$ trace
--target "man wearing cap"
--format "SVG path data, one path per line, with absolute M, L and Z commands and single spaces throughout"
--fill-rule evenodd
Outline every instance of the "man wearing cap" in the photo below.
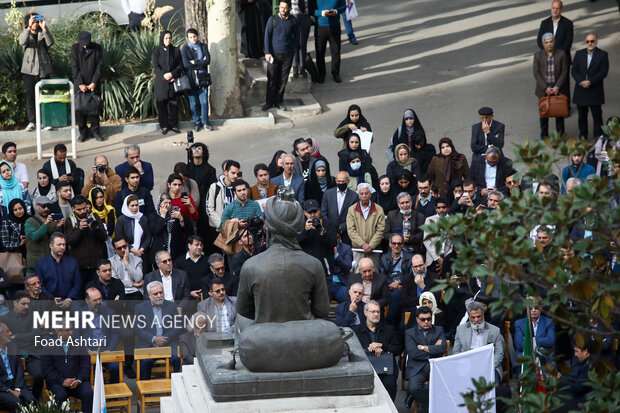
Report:
M 50 253 L 49 241 L 52 234 L 62 228 L 64 224 L 64 218 L 54 221 L 51 212 L 52 202 L 45 196 L 39 196 L 34 201 L 35 214 L 26 220 L 25 224 L 26 248 L 28 252 L 27 257 L 27 265 L 28 273 L 34 273 L 35 265 L 37 260 L 44 257 Z
M 71 47 L 71 62 L 73 78 L 76 94 L 82 93 L 93 93 L 98 96 L 100 95 L 100 80 L 102 64 L 102 49 L 99 44 L 91 42 L 91 33 L 83 31 L 78 34 L 78 42 Z M 79 129 L 79 142 L 83 142 L 92 136 L 98 141 L 103 141 L 103 137 L 99 131 L 99 114 L 93 115 L 82 113 L 76 106 L 76 119 Z M 87 122 L 90 122 L 90 128 L 87 127 Z M 80 98 L 76 95 L 76 100 Z
M 501 151 L 504 145 L 504 141 L 505 125 L 502 123 L 493 119 L 493 109 L 489 107 L 481 107 L 478 112 L 481 122 L 473 125 L 472 127 L 471 148 L 473 154 L 471 159 L 474 159 L 475 155 L 483 155 L 488 148 L 492 146 L 498 147 Z
M 332 281 L 330 276 L 329 268 L 334 267 L 334 248 L 337 244 L 336 235 L 336 230 L 326 218 L 321 218 L 319 204 L 315 199 L 305 200 L 303 205 L 305 217 L 306 217 L 304 229 L 297 235 L 297 239 L 303 251 L 315 257 L 321 262 L 326 276 L 328 291 L 331 292 L 331 287 Z M 326 260 L 329 267 L 326 264 Z
M 264 42 L 265 58 L 268 63 L 267 80 L 266 103 L 262 106 L 262 110 L 265 111 L 274 106 L 283 111 L 287 110 L 283 103 L 285 90 L 293 60 L 293 56 L 297 51 L 299 47 L 299 30 L 296 18 L 290 15 L 290 0 L 282 0 L 279 4 L 279 13 L 269 18 L 265 27 L 265 37 Z
M 542 35 L 542 43 L 545 49 L 537 51 L 534 57 L 533 72 L 536 83 L 535 94 L 539 99 L 546 96 L 562 94 L 568 96 L 569 92 L 568 77 L 569 60 L 565 52 L 555 48 L 555 40 L 553 34 L 549 32 Z M 541 132 L 540 137 L 542 139 L 548 136 L 548 118 L 541 117 L 540 122 Z M 564 117 L 555 117 L 556 129 L 560 135 L 564 133 Z

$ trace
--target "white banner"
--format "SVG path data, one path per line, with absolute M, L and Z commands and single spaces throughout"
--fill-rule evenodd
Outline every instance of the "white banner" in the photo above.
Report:
M 472 378 L 486 377 L 487 382 L 495 381 L 494 364 L 494 348 L 492 343 L 463 353 L 445 357 L 430 359 L 429 402 L 429 413 L 461 412 L 467 413 L 467 408 L 463 406 L 464 402 L 461 394 L 473 390 Z M 486 395 L 487 398 L 495 399 L 495 389 Z M 495 404 L 489 412 L 495 413 Z

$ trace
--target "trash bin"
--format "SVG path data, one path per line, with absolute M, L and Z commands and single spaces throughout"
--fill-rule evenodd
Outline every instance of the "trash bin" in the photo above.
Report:
M 41 113 L 41 122 L 43 127 L 63 127 L 69 125 L 69 112 L 71 98 L 69 89 L 65 83 L 61 85 L 42 85 L 40 91 Z

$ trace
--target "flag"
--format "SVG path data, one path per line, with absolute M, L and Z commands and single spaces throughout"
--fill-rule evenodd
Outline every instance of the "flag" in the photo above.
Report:
M 102 366 L 100 358 L 99 349 L 97 352 L 94 385 L 93 404 L 92 413 L 106 413 L 107 411 L 106 407 L 105 388 L 103 376 Z

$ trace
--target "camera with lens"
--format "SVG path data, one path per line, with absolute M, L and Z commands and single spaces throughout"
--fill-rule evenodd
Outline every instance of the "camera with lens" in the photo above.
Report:
M 264 220 L 260 217 L 255 215 L 247 219 L 247 228 L 250 233 L 257 233 L 263 230 Z
M 401 282 L 402 278 L 402 272 L 398 271 L 394 271 L 389 275 L 388 279 L 388 283 L 390 283 L 390 284 L 395 281 Z
M 97 172 L 101 173 L 105 173 L 107 170 L 107 166 L 102 164 L 100 164 L 96 166 L 96 168 Z
M 88 215 L 85 219 L 90 229 L 94 229 L 93 230 L 97 228 L 98 224 L 97 220 L 92 215 Z
M 316 230 L 321 230 L 322 227 L 321 220 L 318 218 L 315 217 L 311 219 L 310 222 Z

